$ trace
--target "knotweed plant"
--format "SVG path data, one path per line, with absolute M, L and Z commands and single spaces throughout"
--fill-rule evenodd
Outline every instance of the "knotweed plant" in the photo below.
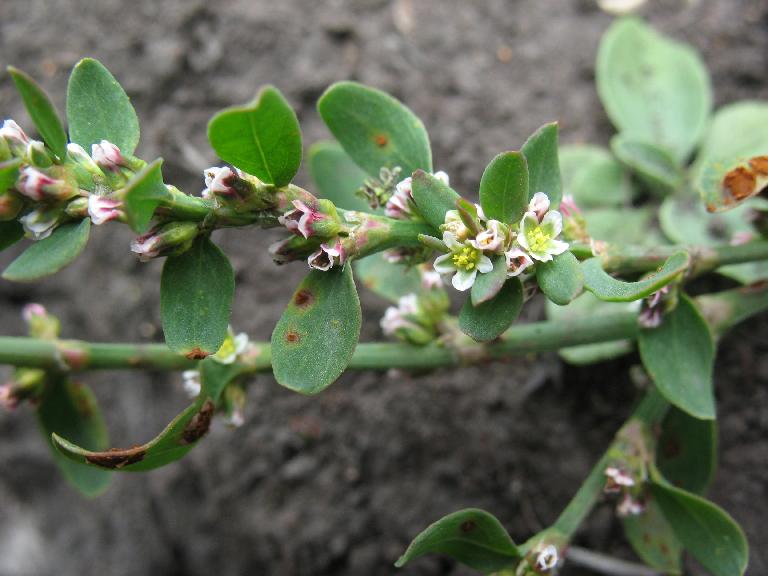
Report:
M 609 504 L 620 518 L 628 540 L 641 560 L 662 573 L 681 573 L 684 550 L 715 576 L 743 575 L 748 558 L 746 537 L 728 514 L 703 496 L 714 473 L 717 429 L 713 374 L 716 339 L 737 322 L 768 307 L 768 249 L 765 202 L 756 196 L 768 185 L 768 103 L 734 103 L 713 113 L 708 72 L 692 49 L 657 34 L 638 19 L 618 19 L 602 40 L 597 61 L 597 90 L 617 131 L 609 150 L 594 146 L 558 146 L 558 124 L 545 124 L 516 150 L 502 152 L 490 161 L 476 190 L 455 191 L 447 173 L 434 167 L 426 127 L 406 106 L 378 90 L 351 82 L 335 83 L 321 97 L 317 110 L 337 141 L 313 144 L 308 155 L 314 191 L 294 185 L 304 146 L 297 117 L 277 88 L 263 87 L 251 103 L 219 112 L 208 124 L 208 140 L 222 162 L 203 171 L 199 192 L 188 193 L 165 181 L 161 159 L 146 161 L 135 156 L 140 124 L 126 93 L 102 64 L 82 59 L 71 72 L 66 103 L 67 131 L 44 91 L 26 73 L 9 68 L 32 122 L 5 120 L 0 131 L 0 249 L 31 240 L 1 275 L 7 281 L 28 283 L 57 272 L 74 260 L 87 244 L 92 226 L 129 226 L 137 235 L 128 248 L 141 261 L 164 259 L 159 310 L 166 343 L 153 345 L 91 343 L 60 338 L 60 323 L 37 303 L 23 308 L 29 338 L 0 337 L 0 361 L 17 367 L 11 380 L 0 388 L 0 404 L 11 410 L 26 402 L 39 421 L 64 476 L 78 491 L 93 496 L 105 490 L 113 472 L 146 471 L 173 463 L 195 447 L 218 414 L 235 426 L 243 423 L 247 380 L 256 373 L 271 372 L 279 384 L 304 395 L 320 394 L 347 369 L 432 369 L 505 360 L 516 354 L 558 350 L 565 361 L 585 365 L 637 349 L 648 377 L 634 411 L 560 516 L 550 526 L 518 545 L 492 514 L 475 508 L 457 511 L 427 527 L 396 562 L 399 567 L 429 553 L 444 553 L 484 574 L 513 575 L 554 574 L 568 558 L 568 545 L 595 505 Z M 230 328 L 235 282 L 231 263 L 210 237 L 216 229 L 247 226 L 282 230 L 282 238 L 268 249 L 276 264 L 296 263 L 308 272 L 289 300 L 269 343 L 252 341 Z M 94 395 L 75 379 L 78 372 L 105 368 L 177 370 L 192 403 L 149 443 L 112 449 Z M 362 315 L 355 281 L 392 303 L 380 323 L 387 342 L 358 343 Z M 690 280 L 706 274 L 726 275 L 743 286 L 693 298 L 686 292 Z M 516 323 L 525 302 L 540 293 L 546 299 L 548 321 Z M 452 315 L 450 293 L 464 302 L 457 315 Z M 672 441 L 674 453 L 659 448 Z

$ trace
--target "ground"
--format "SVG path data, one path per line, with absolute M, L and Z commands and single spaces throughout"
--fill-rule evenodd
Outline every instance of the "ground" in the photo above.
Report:
M 554 519 L 608 442 L 638 395 L 626 373 L 637 357 L 608 363 L 597 370 L 564 366 L 551 354 L 488 367 L 436 372 L 429 375 L 350 373 L 318 398 L 304 398 L 279 387 L 270 376 L 260 377 L 250 389 L 246 426 L 234 432 L 217 423 L 209 437 L 184 461 L 147 475 L 119 475 L 105 496 L 86 502 L 70 490 L 57 473 L 28 408 L 0 416 L 0 571 L 3 576 L 104 574 L 109 575 L 457 575 L 470 573 L 447 560 L 431 556 L 399 571 L 391 565 L 416 533 L 439 516 L 469 505 L 494 511 L 519 542 Z M 487 162 L 499 151 L 518 148 L 527 135 L 544 122 L 560 120 L 563 141 L 606 143 L 612 132 L 593 87 L 596 44 L 610 21 L 590 0 L 335 0 L 308 2 L 297 0 L 168 0 L 164 1 L 4 0 L 0 5 L 0 63 L 18 65 L 42 81 L 62 110 L 68 69 L 82 56 L 102 59 L 131 94 L 142 123 L 141 157 L 164 156 L 166 179 L 196 193 L 202 188 L 201 171 L 216 160 L 206 144 L 205 122 L 216 109 L 249 100 L 263 83 L 277 84 L 298 111 L 307 144 L 328 136 L 314 109 L 316 99 L 333 80 L 354 79 L 385 89 L 408 103 L 429 127 L 437 168 L 449 171 L 456 188 L 471 195 Z M 0 282 L 0 323 L 3 335 L 21 335 L 20 307 L 31 300 L 43 303 L 63 319 L 65 336 L 101 341 L 160 341 L 158 294 L 160 263 L 140 264 L 128 253 L 129 232 L 118 225 L 99 228 L 83 256 L 70 269 L 32 286 Z M 765 530 L 768 447 L 768 334 L 763 316 L 725 337 L 718 357 L 717 380 L 721 428 L 720 471 L 709 495 L 742 523 L 752 543 L 751 574 L 768 573 Z M 711 69 L 717 104 L 768 97 L 768 6 L 761 0 L 651 0 L 647 15 L 657 27 L 696 46 Z M 255 339 L 267 339 L 293 287 L 304 272 L 301 265 L 275 268 L 265 252 L 275 235 L 254 230 L 220 232 L 218 238 L 238 271 L 234 324 Z M 112 372 L 82 375 L 102 401 L 115 445 L 139 444 L 155 434 L 186 403 L 176 374 Z M 579 545 L 632 558 L 608 507 L 601 507 L 576 539 Z M 7 74 L 0 79 L 0 114 L 30 125 Z M 365 293 L 363 339 L 376 339 L 385 303 Z M 571 576 L 591 573 L 570 565 L 562 573 Z M 19 251 L 0 254 L 3 267 Z M 542 306 L 533 304 L 526 316 L 536 317 Z

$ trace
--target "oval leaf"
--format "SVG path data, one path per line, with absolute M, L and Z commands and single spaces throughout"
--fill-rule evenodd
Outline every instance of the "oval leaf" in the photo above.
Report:
M 637 140 L 623 135 L 617 135 L 611 141 L 611 149 L 619 160 L 636 174 L 655 193 L 662 196 L 674 193 L 682 188 L 685 183 L 685 174 L 672 155 L 665 149 L 654 144 Z
M 661 434 L 658 441 L 656 455 L 656 463 L 662 475 L 674 485 L 692 493 L 703 494 L 713 479 L 717 464 L 717 424 L 715 420 L 702 420 L 691 416 L 673 406 L 667 414 L 662 424 Z
M 499 220 L 504 223 L 518 223 L 525 212 L 529 202 L 529 178 L 526 157 L 520 152 L 505 152 L 496 156 L 486 168 L 482 176 L 480 186 L 480 203 L 487 218 Z
M 706 69 L 698 56 L 690 47 L 663 37 L 639 19 L 625 18 L 616 21 L 605 34 L 599 47 L 596 69 L 596 79 L 598 92 L 608 115 L 619 131 L 626 136 L 662 146 L 670 150 L 679 164 L 686 160 L 702 136 L 707 124 L 712 105 L 711 87 Z
M 456 203 L 461 197 L 452 189 L 442 181 L 432 175 L 421 170 L 417 170 L 413 173 L 412 184 L 412 194 L 420 213 L 427 222 L 435 228 L 439 228 L 445 222 L 445 215 L 447 211 L 456 209 Z
M 140 171 L 129 181 L 124 190 L 123 200 L 125 213 L 129 224 L 134 231 L 141 234 L 146 231 L 157 207 L 163 200 L 170 199 L 171 195 L 163 181 L 161 170 L 163 159 L 157 159 Z
M 221 159 L 248 173 L 253 174 L 263 181 L 279 187 L 289 184 L 297 173 L 301 163 L 302 153 L 302 141 L 300 127 L 295 113 L 280 91 L 271 85 L 261 89 L 256 98 L 249 105 L 225 109 L 214 116 L 208 124 L 208 137 L 211 145 Z
M 80 61 L 74 68 L 69 79 L 66 106 L 67 118 L 69 126 L 70 140 L 90 151 L 92 145 L 105 139 L 117 146 L 123 154 L 133 154 L 138 143 L 140 134 L 138 118 L 128 96 L 112 74 L 97 60 L 87 58 Z
M 60 159 L 64 159 L 66 154 L 67 136 L 61 121 L 50 99 L 40 86 L 26 73 L 9 65 L 8 69 L 23 100 L 26 108 L 38 131 L 47 145 Z
M 379 252 L 355 262 L 355 271 L 358 278 L 366 288 L 385 299 L 395 303 L 404 295 L 420 292 L 421 287 L 421 278 L 417 268 L 406 268 L 405 266 L 391 263 L 384 258 L 383 253 Z
M 477 306 L 472 306 L 471 297 L 466 299 L 459 314 L 459 326 L 462 331 L 477 341 L 485 342 L 495 339 L 508 329 L 518 316 L 522 308 L 523 300 L 523 292 L 521 283 L 518 278 L 510 278 L 494 298 Z
M 572 145 L 561 147 L 559 157 L 564 193 L 572 196 L 578 206 L 582 208 L 623 206 L 631 201 L 633 193 L 629 178 L 622 165 L 606 150 L 596 146 Z
M 654 482 L 651 486 L 651 492 L 678 539 L 689 552 L 708 570 L 716 576 L 735 576 L 744 574 L 748 561 L 748 545 L 743 532 L 736 522 L 724 511 L 714 504 L 700 497 L 671 486 Z
M 396 562 L 395 567 L 401 567 L 413 560 L 429 553 L 439 553 L 446 554 L 460 562 L 484 574 L 501 570 L 515 565 L 521 559 L 522 555 L 500 522 L 492 515 L 480 509 L 465 509 L 448 515 L 429 526 L 415 538 L 406 551 Z
M 378 177 L 381 167 L 398 167 L 402 168 L 402 177 L 406 177 L 419 169 L 432 173 L 432 155 L 427 133 L 423 124 L 413 112 L 396 99 L 381 91 L 353 82 L 341 82 L 330 86 L 318 102 L 319 113 L 330 130 L 353 161 L 371 176 Z
M 664 316 L 662 324 L 658 328 L 640 330 L 638 338 L 639 350 L 643 364 L 662 395 L 672 404 L 696 418 L 707 419 L 715 419 L 715 405 L 712 376 L 714 357 L 714 345 L 710 329 L 693 302 L 686 295 L 681 294 L 676 308 Z
M 283 386 L 304 394 L 315 394 L 323 390 L 336 380 L 348 365 L 358 341 L 361 327 L 361 309 L 350 266 L 346 265 L 343 269 L 336 268 L 326 271 L 313 270 L 298 287 L 272 334 L 272 361 L 275 378 Z
M 103 492 L 108 486 L 111 480 L 111 473 L 84 465 L 67 458 L 57 450 L 51 440 L 53 434 L 62 435 L 91 450 L 105 450 L 109 445 L 108 433 L 95 397 L 88 387 L 58 378 L 48 382 L 41 400 L 36 411 L 39 423 L 48 443 L 53 451 L 54 460 L 70 484 L 87 497 L 93 497 Z
M 578 260 L 569 250 L 554 257 L 552 261 L 539 263 L 536 267 L 536 276 L 538 284 L 544 294 L 554 303 L 560 305 L 565 305 L 570 303 L 582 292 L 584 284 L 584 274 Z
M 682 568 L 681 564 L 683 548 L 665 517 L 652 497 L 647 497 L 644 503 L 644 512 L 639 515 L 623 517 L 622 522 L 625 535 L 637 554 L 648 566 L 665 574 L 682 574 Z
M 319 191 L 319 197 L 329 199 L 339 208 L 349 210 L 372 212 L 370 205 L 364 199 L 357 196 L 356 192 L 362 187 L 366 180 L 366 175 L 351 159 L 337 142 L 322 141 L 315 144 L 309 149 L 309 164 L 311 176 Z
M 613 302 L 627 302 L 641 299 L 648 296 L 661 288 L 675 281 L 689 267 L 690 257 L 686 252 L 678 252 L 669 257 L 664 263 L 661 268 L 647 278 L 636 282 L 626 282 L 618 280 L 610 276 L 604 271 L 599 257 L 591 258 L 582 263 L 584 275 L 584 286 L 601 300 Z
M 2 275 L 4 279 L 20 282 L 30 282 L 55 273 L 62 269 L 76 259 L 86 246 L 89 236 L 91 222 L 88 217 L 78 222 L 72 222 L 61 225 L 50 236 L 31 245 L 6 268 Z
M 507 278 L 506 258 L 502 255 L 493 258 L 493 270 L 488 273 L 478 275 L 470 293 L 472 305 L 477 306 L 494 298 L 502 288 Z
M 521 150 L 526 159 L 529 178 L 529 199 L 537 192 L 544 192 L 548 197 L 554 210 L 561 204 L 562 194 L 562 184 L 559 161 L 558 146 L 558 124 L 554 122 L 543 126 L 527 139 Z
M 226 338 L 235 286 L 233 270 L 225 254 L 206 237 L 199 237 L 189 250 L 180 255 L 168 257 L 163 268 L 161 280 L 161 316 L 166 342 L 171 349 L 192 358 L 203 358 L 217 352 Z

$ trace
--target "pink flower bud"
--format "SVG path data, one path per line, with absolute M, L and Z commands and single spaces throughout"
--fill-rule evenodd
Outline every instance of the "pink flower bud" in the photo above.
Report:
M 529 203 L 528 212 L 534 212 L 539 222 L 541 222 L 545 214 L 549 211 L 550 203 L 548 196 L 542 192 L 538 192 L 534 194 Z
M 524 272 L 529 267 L 533 265 L 533 261 L 526 252 L 518 248 L 513 248 L 505 253 L 507 269 L 507 277 L 513 277 L 518 276 Z
M 346 253 L 341 241 L 337 238 L 333 247 L 328 243 L 321 244 L 320 248 L 308 257 L 308 263 L 310 268 L 326 271 L 331 269 L 335 265 L 343 265 L 346 259 Z
M 12 383 L 6 383 L 0 386 L 0 406 L 5 409 L 9 411 L 15 409 L 18 405 L 18 398 L 15 396 Z
M 88 198 L 88 213 L 94 225 L 101 225 L 109 221 L 120 218 L 123 214 L 122 209 L 123 203 L 119 200 L 95 194 L 91 194 Z
M 118 171 L 120 167 L 124 165 L 124 159 L 120 150 L 116 145 L 106 140 L 101 140 L 100 144 L 92 144 L 91 155 L 95 163 L 102 168 L 113 172 Z
M 494 252 L 503 248 L 506 238 L 504 233 L 501 229 L 501 223 L 496 220 L 491 220 L 487 222 L 487 228 L 478 234 L 475 239 L 470 241 L 471 245 L 480 250 Z
M 429 290 L 434 289 L 438 289 L 443 287 L 442 276 L 437 272 L 433 270 L 423 270 L 421 274 L 421 285 L 423 289 Z
M 29 303 L 23 307 L 22 312 L 22 317 L 29 326 L 37 318 L 44 318 L 48 315 L 45 307 L 40 304 L 36 303 Z
M 414 206 L 412 192 L 412 178 L 408 177 L 396 185 L 395 191 L 386 203 L 385 210 L 385 215 L 392 218 L 399 219 L 409 219 L 412 215 Z
M 65 199 L 66 195 L 71 195 L 71 190 L 64 181 L 55 179 L 35 168 L 29 166 L 24 168 L 17 182 L 17 188 L 20 193 L 29 198 L 37 202 L 47 199 Z
M 642 503 L 636 500 L 629 494 L 625 494 L 618 506 L 616 510 L 619 517 L 639 516 L 644 513 L 645 507 Z
M 576 204 L 574 199 L 572 195 L 565 195 L 562 200 L 560 207 L 560 211 L 564 218 L 569 218 L 574 217 L 582 213 Z
M 140 260 L 145 262 L 157 257 L 181 252 L 189 247 L 199 232 L 199 226 L 193 222 L 174 222 L 155 227 L 145 234 L 134 239 L 131 243 L 131 250 L 138 255 Z
M 19 219 L 27 235 L 35 240 L 41 240 L 50 236 L 59 223 L 64 211 L 58 207 L 48 208 L 40 207 L 30 212 Z
M 203 172 L 204 174 L 206 188 L 202 193 L 202 198 L 210 199 L 217 194 L 227 196 L 232 196 L 237 192 L 233 186 L 234 181 L 239 178 L 238 174 L 226 165 L 225 167 L 210 167 Z
M 635 483 L 634 479 L 624 470 L 615 466 L 610 466 L 605 469 L 604 473 L 606 477 L 606 483 L 603 491 L 608 494 L 618 493 L 627 488 L 633 487 Z
M 0 138 L 4 139 L 12 150 L 17 154 L 20 154 L 26 147 L 30 140 L 29 138 L 17 123 L 11 119 L 5 120 L 0 130 Z
M 309 206 L 305 203 L 299 200 L 292 200 L 294 210 L 287 212 L 278 218 L 279 223 L 295 234 L 303 236 L 305 238 L 309 238 L 314 235 L 313 223 L 319 221 L 327 219 L 326 215 Z

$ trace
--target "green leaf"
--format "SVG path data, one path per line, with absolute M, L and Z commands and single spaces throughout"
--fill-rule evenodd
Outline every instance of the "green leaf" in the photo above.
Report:
M 481 179 L 479 195 L 480 203 L 487 218 L 494 219 L 507 224 L 519 222 L 526 210 L 529 200 L 529 177 L 526 158 L 521 152 L 505 152 L 496 156 L 486 168 Z
M 651 485 L 651 492 L 678 539 L 697 561 L 715 576 L 735 576 L 744 574 L 748 561 L 748 546 L 744 533 L 735 521 L 724 511 L 714 504 L 700 497 L 677 488 L 654 481 Z
M 582 263 L 584 275 L 584 287 L 602 300 L 613 302 L 628 302 L 644 298 L 676 280 L 689 267 L 690 257 L 686 252 L 677 252 L 668 258 L 664 263 L 661 268 L 646 278 L 635 282 L 626 282 L 618 280 L 610 276 L 604 271 L 599 257 L 591 258 Z
M 163 159 L 157 159 L 150 164 L 146 166 L 133 177 L 125 187 L 123 196 L 124 208 L 129 224 L 134 231 L 140 234 L 146 232 L 147 229 L 156 209 L 163 200 L 170 199 L 171 195 L 163 181 L 161 170 Z
M 24 231 L 23 227 L 19 222 L 14 220 L 15 221 L 0 222 L 0 252 L 15 244 L 24 236 Z
M 319 393 L 335 381 L 348 365 L 358 341 L 361 327 L 361 309 L 352 274 L 351 266 L 346 266 L 342 269 L 334 268 L 328 271 L 313 270 L 298 287 L 272 334 L 272 361 L 275 378 L 281 385 L 298 392 L 309 395 Z
M 86 246 L 89 236 L 91 222 L 88 217 L 78 222 L 65 223 L 57 228 L 50 236 L 31 245 L 6 268 L 2 275 L 3 279 L 20 282 L 30 282 L 55 273 L 62 269 L 76 259 Z
M 394 303 L 398 301 L 400 297 L 413 293 L 417 293 L 421 288 L 421 278 L 417 268 L 407 268 L 403 265 L 390 263 L 384 257 L 382 253 L 377 253 L 354 262 L 356 275 L 365 287 L 381 297 Z
M 653 192 L 661 196 L 668 195 L 683 188 L 685 184 L 685 174 L 683 170 L 669 151 L 655 144 L 638 140 L 620 134 L 611 139 L 611 148 L 618 159 L 638 176 L 649 188 Z
M 618 130 L 627 137 L 655 144 L 669 149 L 679 164 L 686 160 L 704 133 L 712 106 L 711 87 L 707 71 L 700 58 L 690 47 L 663 37 L 637 18 L 623 18 L 615 21 L 603 37 L 598 51 L 596 77 L 598 92 L 608 115 Z
M 23 161 L 21 158 L 15 158 L 0 163 L 0 195 L 13 187 L 15 188 L 15 184 L 19 173 L 19 167 Z
M 139 140 L 140 132 L 138 118 L 128 96 L 112 74 L 97 60 L 87 58 L 82 60 L 75 66 L 69 79 L 66 104 L 67 118 L 69 125 L 70 140 L 90 151 L 92 145 L 104 139 L 116 145 L 123 154 L 133 154 Z
M 460 197 L 457 193 L 442 181 L 428 173 L 417 169 L 413 174 L 412 185 L 412 194 L 420 213 L 427 222 L 437 229 L 444 223 L 446 211 L 456 210 L 456 202 Z
M 373 211 L 367 202 L 355 194 L 362 187 L 366 179 L 366 174 L 359 168 L 336 142 L 323 141 L 313 144 L 309 151 L 309 165 L 311 176 L 319 191 L 319 197 L 329 199 L 339 208 L 343 209 L 369 212 Z
M 714 345 L 710 329 L 692 301 L 681 293 L 676 309 L 665 315 L 661 325 L 657 328 L 641 330 L 638 337 L 639 350 L 643 364 L 662 395 L 672 404 L 696 418 L 703 419 L 715 419 L 715 403 L 712 376 L 714 357 Z
M 523 300 L 523 292 L 522 285 L 518 278 L 510 278 L 494 298 L 476 306 L 472 306 L 471 297 L 466 299 L 459 314 L 459 326 L 462 331 L 477 341 L 485 342 L 495 339 L 508 329 L 518 316 L 522 308 Z
M 678 409 L 673 407 L 666 416 L 662 424 L 661 434 L 658 441 L 656 455 L 656 463 L 662 475 L 674 485 L 696 494 L 703 494 L 713 479 L 717 466 L 717 424 L 715 420 L 701 420 L 693 417 Z
M 639 557 L 650 567 L 666 574 L 682 574 L 681 560 L 683 548 L 655 500 L 649 496 L 644 503 L 645 509 L 641 515 L 622 517 L 622 523 L 626 537 Z
M 662 238 L 653 227 L 655 211 L 648 206 L 637 206 L 630 210 L 619 208 L 597 208 L 584 211 L 583 216 L 587 224 L 588 233 L 593 239 L 626 245 L 634 244 L 644 246 L 652 246 L 664 243 Z
M 488 273 L 478 275 L 475 282 L 472 287 L 470 295 L 472 305 L 477 306 L 490 300 L 496 296 L 502 288 L 507 278 L 507 274 L 506 259 L 502 254 L 493 258 L 493 270 Z
M 539 286 L 544 294 L 554 303 L 560 305 L 565 305 L 571 302 L 582 292 L 584 284 L 584 274 L 578 260 L 569 250 L 554 257 L 552 261 L 539 263 L 536 267 L 536 276 Z
M 546 311 L 548 319 L 559 322 L 566 323 L 572 320 L 587 317 L 599 317 L 625 313 L 636 309 L 636 303 L 623 303 L 603 302 L 589 292 L 584 292 L 572 302 L 566 306 L 560 306 L 549 300 L 546 301 Z M 568 362 L 577 365 L 586 365 L 620 356 L 632 351 L 634 347 L 633 342 L 628 340 L 621 340 L 563 348 L 559 350 L 560 356 Z
M 280 91 L 272 86 L 266 86 L 260 90 L 257 96 L 249 105 L 229 108 L 217 113 L 210 121 L 208 127 L 208 137 L 211 145 L 221 159 L 248 173 L 256 176 L 264 182 L 280 187 L 289 184 L 297 173 L 301 163 L 302 153 L 302 141 L 300 127 L 295 113 Z
M 68 459 L 57 450 L 51 440 L 53 434 L 63 435 L 92 450 L 105 450 L 109 444 L 108 433 L 95 397 L 88 387 L 57 377 L 48 381 L 44 393 L 36 411 L 39 424 L 47 442 L 53 451 L 54 460 L 69 483 L 87 497 L 97 496 L 107 488 L 111 480 L 111 474 L 107 471 L 96 469 Z
M 557 210 L 562 200 L 562 185 L 559 161 L 558 146 L 558 124 L 554 122 L 545 125 L 540 128 L 526 141 L 521 150 L 526 159 L 529 178 L 529 199 L 537 192 L 544 192 L 549 198 L 553 210 Z
M 49 148 L 62 160 L 66 155 L 67 137 L 61 121 L 50 99 L 41 87 L 27 74 L 9 65 L 8 69 L 23 100 L 26 108 L 38 131 Z
M 521 559 L 522 555 L 500 522 L 492 515 L 482 510 L 470 508 L 455 512 L 446 516 L 429 526 L 414 539 L 406 551 L 394 565 L 398 568 L 417 558 L 430 553 L 439 553 L 446 554 L 473 569 L 486 574 L 514 566 Z
M 745 101 L 724 107 L 717 111 L 705 138 L 693 169 L 693 183 L 710 212 L 718 212 L 732 209 L 751 196 L 740 188 L 726 187 L 724 180 L 727 174 L 739 166 L 749 169 L 748 162 L 752 158 L 768 156 L 768 103 Z M 765 186 L 764 180 L 761 186 L 756 186 L 752 191 L 752 196 Z
M 373 177 L 378 177 L 381 167 L 393 168 L 399 166 L 402 170 L 402 176 L 406 177 L 419 169 L 432 173 L 432 156 L 428 135 L 422 122 L 404 105 L 384 92 L 353 82 L 340 82 L 330 86 L 318 102 L 319 113 L 330 130 L 354 162 Z
M 217 352 L 226 338 L 235 287 L 234 274 L 230 263 L 225 254 L 205 236 L 197 238 L 190 249 L 180 255 L 168 257 L 162 271 L 160 302 L 162 323 L 166 342 L 171 349 L 192 358 L 203 358 Z
M 564 193 L 572 196 L 578 206 L 584 209 L 595 207 L 613 207 L 626 205 L 632 199 L 633 191 L 629 178 L 622 165 L 606 150 L 596 146 L 578 145 L 560 146 L 559 157 Z

